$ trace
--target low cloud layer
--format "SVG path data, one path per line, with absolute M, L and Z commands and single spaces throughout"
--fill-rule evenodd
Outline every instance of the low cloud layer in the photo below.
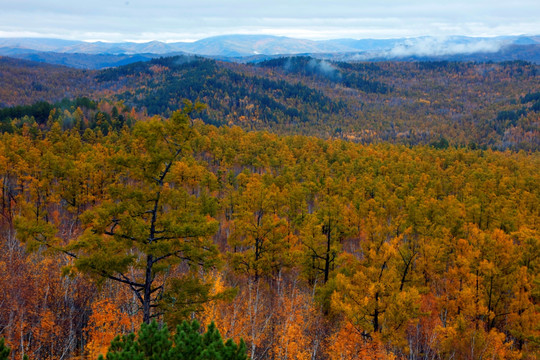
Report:
M 419 56 L 440 56 L 460 54 L 469 54 L 482 52 L 489 53 L 493 53 L 498 51 L 504 46 L 504 42 L 499 39 L 481 39 L 477 40 L 454 38 L 430 38 L 420 38 L 407 40 L 403 43 L 397 45 L 390 50 L 384 53 L 385 57 L 396 58 L 400 57 Z

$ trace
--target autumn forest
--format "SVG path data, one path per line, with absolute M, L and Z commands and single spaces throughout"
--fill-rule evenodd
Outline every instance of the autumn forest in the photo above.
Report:
M 122 346 L 134 346 L 134 336 L 171 338 L 177 348 L 196 343 L 227 355 L 201 355 L 196 359 L 427 359 L 540 359 L 540 65 L 520 61 L 501 63 L 440 62 L 330 62 L 303 56 L 278 58 L 244 65 L 181 55 L 102 70 L 80 70 L 0 57 L 0 359 L 147 359 L 119 353 Z

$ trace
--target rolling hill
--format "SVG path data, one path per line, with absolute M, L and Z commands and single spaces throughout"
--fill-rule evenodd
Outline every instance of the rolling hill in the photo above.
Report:
M 199 116 L 207 123 L 217 125 L 237 125 L 249 130 L 268 130 L 282 134 L 300 134 L 342 138 L 365 143 L 384 141 L 408 144 L 424 144 L 435 143 L 443 138 L 451 144 L 516 149 L 539 149 L 538 101 L 521 102 L 526 95 L 540 92 L 540 66 L 524 62 L 489 63 L 437 62 L 394 62 L 360 63 L 332 62 L 303 56 L 278 58 L 253 64 L 239 64 L 189 56 L 178 56 L 150 60 L 98 71 L 80 70 L 6 58 L 0 59 L 1 103 L 3 107 L 43 101 L 53 102 L 80 96 L 118 101 L 152 115 L 168 116 L 183 105 L 183 99 L 204 102 L 209 108 Z

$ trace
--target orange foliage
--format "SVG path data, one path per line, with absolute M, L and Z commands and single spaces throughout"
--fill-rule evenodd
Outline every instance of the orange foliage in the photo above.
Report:
M 395 355 L 386 351 L 379 340 L 374 338 L 363 337 L 361 333 L 349 322 L 345 321 L 339 328 L 328 340 L 328 343 L 326 349 L 326 354 L 330 360 L 354 360 L 359 359 L 382 360 L 392 360 L 397 359 Z
M 119 309 L 117 305 L 108 299 L 104 299 L 96 301 L 92 305 L 92 314 L 85 330 L 87 331 L 89 340 L 86 346 L 86 351 L 90 359 L 96 359 L 99 354 L 106 354 L 108 347 L 115 336 L 133 330 L 137 324 L 135 319 Z

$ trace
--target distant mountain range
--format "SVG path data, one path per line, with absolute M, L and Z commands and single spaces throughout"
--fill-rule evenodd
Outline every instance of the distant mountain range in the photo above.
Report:
M 367 39 L 363 40 L 343 39 L 319 41 L 264 35 L 226 35 L 202 39 L 194 42 L 181 42 L 167 43 L 156 41 L 141 43 L 128 42 L 118 43 L 94 42 L 75 41 L 55 39 L 19 38 L 0 38 L 0 50 L 2 54 L 11 55 L 32 52 L 76 53 L 91 54 L 125 55 L 146 53 L 153 54 L 187 53 L 211 56 L 240 57 L 256 55 L 273 55 L 284 54 L 354 52 L 370 50 L 391 50 L 395 45 L 403 43 L 407 39 L 393 39 L 381 40 Z M 467 38 L 474 42 L 474 38 Z
M 442 38 L 428 37 L 389 39 L 342 39 L 318 41 L 266 35 L 225 35 L 203 39 L 193 42 L 181 42 L 167 43 L 156 41 L 141 43 L 128 42 L 118 43 L 74 41 L 69 40 L 28 38 L 0 38 L 0 55 L 83 68 L 99 68 L 112 67 L 158 57 L 186 54 L 194 54 L 231 61 L 249 62 L 266 60 L 275 56 L 301 54 L 342 61 L 401 60 L 428 60 L 432 59 L 486 61 L 522 60 L 540 63 L 540 36 L 514 36 L 487 38 L 456 36 Z

